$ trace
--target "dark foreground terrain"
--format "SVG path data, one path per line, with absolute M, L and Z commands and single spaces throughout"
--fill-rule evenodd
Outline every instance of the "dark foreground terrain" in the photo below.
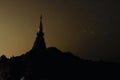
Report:
M 0 80 L 68 80 L 70 79 L 75 80 L 91 79 L 108 79 L 112 78 L 114 79 L 119 77 L 120 71 L 120 64 L 116 63 L 105 62 L 101 61 L 96 62 L 88 60 L 84 60 L 79 58 L 76 56 L 72 55 L 72 53 L 68 52 L 62 52 L 56 48 L 52 47 L 51 48 L 47 48 L 44 52 L 36 51 L 37 50 L 32 50 L 28 52 L 24 55 L 19 56 L 17 57 L 13 57 L 9 59 L 8 60 L 5 56 L 1 56 L 0 61 Z

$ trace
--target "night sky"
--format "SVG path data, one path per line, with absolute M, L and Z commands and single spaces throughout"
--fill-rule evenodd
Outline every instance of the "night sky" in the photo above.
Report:
M 31 49 L 35 40 L 37 31 L 39 26 L 40 16 L 41 13 L 43 16 L 43 22 L 45 37 L 46 43 L 48 47 L 53 46 L 63 51 L 69 51 L 80 57 L 84 59 L 100 60 L 115 61 L 119 61 L 120 63 L 120 31 L 119 33 L 120 27 L 120 7 L 119 3 L 115 0 L 0 0 L 0 55 L 4 54 L 8 57 L 21 55 L 21 54 L 25 53 Z

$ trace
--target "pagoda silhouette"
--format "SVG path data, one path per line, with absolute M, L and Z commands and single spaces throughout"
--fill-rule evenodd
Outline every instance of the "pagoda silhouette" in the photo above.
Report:
M 37 33 L 37 37 L 34 43 L 32 50 L 36 50 L 42 52 L 46 50 L 46 46 L 44 38 L 43 26 L 42 21 L 42 17 L 41 15 L 40 20 L 39 31 Z
M 29 50 L 26 54 L 26 56 L 29 56 L 26 58 L 32 58 L 32 59 L 36 57 L 40 57 L 44 55 L 45 54 L 47 54 L 47 49 L 44 37 L 43 26 L 42 20 L 42 16 L 40 16 L 40 21 L 39 28 L 38 29 L 40 30 L 38 30 L 36 38 L 32 47 L 31 50 Z

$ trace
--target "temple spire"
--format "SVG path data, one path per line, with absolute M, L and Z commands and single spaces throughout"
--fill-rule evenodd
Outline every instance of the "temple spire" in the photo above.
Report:
M 39 31 L 37 32 L 37 36 L 33 46 L 33 49 L 36 49 L 43 52 L 44 51 L 46 50 L 46 46 L 44 38 L 43 26 L 42 21 L 42 17 L 41 15 L 40 20 Z
M 42 15 L 40 16 L 40 20 L 39 31 L 42 32 L 43 32 L 43 28 L 42 19 Z

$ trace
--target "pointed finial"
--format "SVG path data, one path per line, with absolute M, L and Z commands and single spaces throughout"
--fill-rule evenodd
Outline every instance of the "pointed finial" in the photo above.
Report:
M 40 17 L 40 21 L 42 21 L 42 14 Z
M 40 17 L 40 22 L 39 31 L 42 32 L 43 32 L 43 28 L 42 21 L 42 14 Z

